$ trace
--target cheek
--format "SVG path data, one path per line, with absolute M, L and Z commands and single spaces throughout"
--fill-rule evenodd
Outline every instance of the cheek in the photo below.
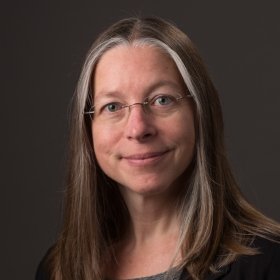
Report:
M 98 161 L 102 161 L 102 159 L 104 160 L 106 156 L 112 155 L 115 144 L 119 141 L 117 141 L 118 136 L 114 133 L 114 129 L 113 128 L 109 129 L 104 128 L 104 126 L 94 125 L 92 125 L 92 132 L 93 146 L 96 157 Z
M 192 126 L 186 126 L 188 127 L 184 130 L 184 134 L 183 138 L 187 141 L 187 143 L 194 145 L 195 145 L 195 141 L 196 137 L 195 129 L 194 125 L 190 125 Z
M 184 134 L 184 136 L 188 141 L 194 145 L 195 145 L 196 137 L 196 130 L 194 116 L 194 110 L 193 106 L 190 106 L 189 110 L 186 112 L 186 116 L 185 117 L 181 122 L 183 124 L 181 127 L 182 130 Z
M 174 141 L 176 138 L 177 140 L 180 144 L 184 143 L 192 145 L 196 144 L 195 143 L 196 135 L 194 121 L 192 114 L 189 113 L 187 114 L 179 117 L 178 119 L 174 120 L 173 125 L 169 125 L 169 135 L 170 137 L 174 137 Z
M 193 157 L 195 152 L 196 138 L 196 133 L 194 124 L 193 119 L 189 115 L 188 118 L 181 119 L 181 120 L 177 122 L 178 125 L 173 126 L 171 133 L 175 136 L 174 140 L 176 141 L 179 148 L 178 150 L 179 154 L 178 156 L 180 160 L 185 161 L 188 163 L 192 160 Z

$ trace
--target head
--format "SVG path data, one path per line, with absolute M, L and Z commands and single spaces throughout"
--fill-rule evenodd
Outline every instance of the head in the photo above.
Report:
M 94 86 L 93 82 L 97 65 L 105 54 L 117 48 L 133 47 L 135 48 L 152 47 L 164 53 L 174 64 L 183 82 L 187 92 L 192 98 L 195 130 L 195 141 L 192 178 L 193 181 L 204 180 L 215 177 L 212 173 L 215 172 L 217 156 L 223 154 L 223 127 L 221 110 L 219 100 L 215 89 L 206 71 L 199 54 L 190 40 L 185 34 L 173 25 L 157 18 L 149 18 L 145 19 L 129 18 L 118 22 L 112 26 L 100 36 L 93 45 L 87 56 L 77 89 L 75 102 L 74 131 L 77 145 L 74 147 L 78 156 L 81 167 L 85 165 L 89 167 L 88 170 L 93 169 L 92 166 L 96 166 L 96 159 L 93 147 L 92 130 L 91 120 L 86 116 L 82 114 L 88 110 L 94 101 Z M 191 190 L 189 188 L 188 192 L 194 191 L 197 195 L 200 191 L 201 195 L 211 196 L 210 190 L 203 190 L 199 189 Z M 98 166 L 98 173 L 102 173 Z
M 197 201 L 208 199 L 212 198 L 212 191 L 208 184 L 209 178 L 215 179 L 215 173 L 219 169 L 218 165 L 224 155 L 223 140 L 223 127 L 221 110 L 218 96 L 199 55 L 191 40 L 181 31 L 173 25 L 160 19 L 154 18 L 141 19 L 129 18 L 118 22 L 98 37 L 88 53 L 84 65 L 77 88 L 74 103 L 74 108 L 72 126 L 72 145 L 74 162 L 75 176 L 82 178 L 90 185 L 103 184 L 107 182 L 114 183 L 102 172 L 97 163 L 93 145 L 92 132 L 92 120 L 83 113 L 88 110 L 94 101 L 94 82 L 96 68 L 103 57 L 111 51 L 118 48 L 143 48 L 147 47 L 159 50 L 163 54 L 173 63 L 187 92 L 191 97 L 193 105 L 193 118 L 195 130 L 195 141 L 191 175 L 192 187 L 185 188 L 185 192 L 183 196 L 185 200 L 183 204 L 193 211 L 197 211 Z M 202 203 L 200 211 L 206 212 L 212 212 L 211 203 Z M 108 196 L 105 190 L 104 196 Z

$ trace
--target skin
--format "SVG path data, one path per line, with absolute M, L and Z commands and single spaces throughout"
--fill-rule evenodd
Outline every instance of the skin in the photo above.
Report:
M 147 114 L 139 104 L 131 107 L 127 118 L 115 124 L 104 123 L 95 118 L 92 123 L 93 145 L 97 160 L 100 166 L 105 173 L 119 184 L 120 189 L 130 212 L 132 222 L 125 238 L 118 246 L 118 266 L 112 274 L 118 278 L 128 278 L 153 274 L 166 270 L 170 264 L 175 249 L 179 226 L 174 205 L 176 193 L 185 180 L 185 173 L 193 158 L 195 143 L 195 134 L 193 104 L 191 99 L 185 98 L 180 104 L 177 110 L 171 112 L 168 116 L 158 117 Z M 102 104 L 114 101 L 130 104 L 141 102 L 148 96 L 158 93 L 176 92 L 182 95 L 186 94 L 186 88 L 178 71 L 175 64 L 170 57 L 155 47 L 146 46 L 142 47 L 118 46 L 106 52 L 101 58 L 97 66 L 93 80 L 94 98 L 95 104 Z

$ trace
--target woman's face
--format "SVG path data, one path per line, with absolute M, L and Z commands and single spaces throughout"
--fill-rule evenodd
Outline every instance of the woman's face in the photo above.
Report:
M 154 103 L 159 111 L 163 109 L 167 113 L 153 114 L 148 112 L 139 104 L 135 104 L 143 101 L 148 97 L 153 97 L 159 94 L 168 94 L 186 96 L 186 88 L 178 71 L 172 59 L 157 48 L 146 46 L 142 47 L 118 46 L 106 52 L 101 58 L 97 65 L 93 81 L 94 101 L 96 112 L 92 123 L 93 143 L 95 154 L 99 165 L 106 174 L 120 185 L 125 192 L 146 195 L 165 193 L 176 187 L 179 178 L 189 166 L 193 158 L 195 142 L 195 131 L 192 99 L 185 97 L 176 104 L 168 109 L 164 106 L 170 106 L 169 99 L 156 98 Z M 126 104 L 134 104 L 129 108 L 122 109 L 121 116 L 114 117 L 119 103 Z

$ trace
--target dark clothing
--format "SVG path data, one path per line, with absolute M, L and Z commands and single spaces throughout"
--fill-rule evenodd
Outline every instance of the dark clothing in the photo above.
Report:
M 225 269 L 224 274 L 219 277 L 208 278 L 210 279 L 237 280 L 280 280 L 280 244 L 269 241 L 261 238 L 257 238 L 252 246 L 259 249 L 260 254 L 255 255 L 251 256 L 243 256 L 239 257 L 236 261 L 231 264 Z
M 224 267 L 217 273 L 209 275 L 205 280 L 280 280 L 280 244 L 278 243 L 272 242 L 262 238 L 256 238 L 252 246 L 258 249 L 260 253 L 256 255 L 250 256 L 240 256 L 236 261 L 229 265 Z M 36 276 L 36 280 L 50 280 L 49 276 L 43 268 L 42 261 L 38 268 Z M 177 280 L 181 280 L 190 279 L 186 271 L 180 271 L 172 275 L 174 275 L 171 279 Z M 166 273 L 161 273 L 153 276 L 141 278 L 137 278 L 137 280 L 163 280 Z
M 47 252 L 44 257 L 39 264 L 39 266 L 37 268 L 35 279 L 36 280 L 49 280 L 51 279 L 50 274 L 47 268 L 46 267 L 46 261 L 49 254 L 52 249 L 52 246 Z

